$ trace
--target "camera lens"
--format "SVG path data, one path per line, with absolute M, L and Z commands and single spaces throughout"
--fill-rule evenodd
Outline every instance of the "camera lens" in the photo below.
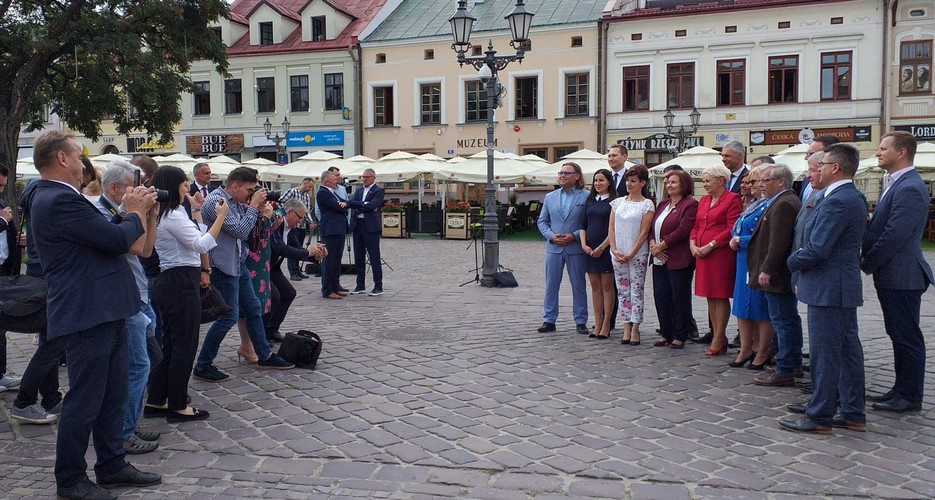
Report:
M 281 197 L 282 193 L 281 191 L 277 191 L 269 190 L 271 191 L 267 191 L 267 193 L 266 200 L 270 202 L 279 202 Z
M 157 202 L 162 203 L 167 203 L 169 200 L 169 192 L 166 190 L 156 189 L 156 194 Z

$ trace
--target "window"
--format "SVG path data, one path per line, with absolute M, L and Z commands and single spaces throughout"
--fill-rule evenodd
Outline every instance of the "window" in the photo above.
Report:
M 481 46 L 479 45 L 473 45 L 471 49 L 471 55 L 474 56 L 478 56 L 483 55 L 483 51 Z
M 466 107 L 466 121 L 482 121 L 487 120 L 487 102 L 486 91 L 480 81 L 465 82 Z
M 675 33 L 675 37 L 683 37 L 687 36 L 687 31 L 683 29 L 679 30 L 676 30 Z
M 778 29 L 789 29 L 791 26 L 791 22 L 789 21 L 782 21 L 778 23 Z
M 832 17 L 830 21 L 831 26 L 832 25 L 836 25 L 843 24 L 843 17 Z
M 434 50 L 432 49 L 425 49 L 424 52 L 424 60 L 434 60 Z
M 583 38 L 580 36 L 574 36 L 572 37 L 571 38 L 571 47 L 582 47 L 583 45 Z
M 671 109 L 693 108 L 694 104 L 694 63 L 676 63 L 667 65 L 667 107 Z
M 722 60 L 717 62 L 717 105 L 722 106 L 738 106 L 744 104 L 745 88 L 744 89 L 745 71 L 745 60 Z
M 649 97 L 650 87 L 649 83 L 650 67 L 646 66 L 624 67 L 623 72 L 624 106 L 624 111 L 628 111 L 649 110 Z
M 588 89 L 589 75 L 585 73 L 583 74 L 576 74 L 566 75 L 566 93 L 565 116 L 589 116 L 589 98 Z
M 770 103 L 797 102 L 797 96 L 798 56 L 777 56 L 769 58 L 769 74 L 768 91 Z
M 515 116 L 517 119 L 522 118 L 537 118 L 538 90 L 538 78 L 534 76 L 532 77 L 515 78 L 516 89 L 515 106 Z
M 225 114 L 238 114 L 242 113 L 242 83 L 240 79 L 231 79 L 225 81 Z
M 326 35 L 325 20 L 325 16 L 316 16 L 311 18 L 312 34 L 312 41 L 324 41 L 327 39 Z
M 210 83 L 206 81 L 200 81 L 198 82 L 194 82 L 196 89 L 193 96 L 194 98 L 194 115 L 210 115 Z
M 725 33 L 737 33 L 737 26 L 735 25 L 731 25 L 729 26 L 725 26 Z
M 215 33 L 217 39 L 223 41 L 222 31 L 222 27 L 212 27 L 212 29 Z
M 256 78 L 257 98 L 257 112 L 275 112 L 275 79 L 271 77 Z
M 821 54 L 821 100 L 849 100 L 851 96 L 851 66 L 852 52 L 843 52 L 825 53 Z
M 324 74 L 325 90 L 325 110 L 340 110 L 343 106 L 343 73 Z
M 308 75 L 298 75 L 296 76 L 291 76 L 290 81 L 291 97 L 290 101 L 291 105 L 291 111 L 309 111 L 309 96 Z
M 900 94 L 923 92 L 929 93 L 931 89 L 930 74 L 932 63 L 932 40 L 920 41 L 903 41 L 900 46 Z
M 421 103 L 421 124 L 441 124 L 441 83 L 430 83 L 420 85 Z
M 273 22 L 259 22 L 260 36 L 260 45 L 273 45 Z
M 376 87 L 374 90 L 374 126 L 392 126 L 394 122 L 393 107 L 394 103 L 393 94 L 393 87 Z
M 632 34 L 631 35 L 631 41 L 638 41 L 642 40 L 642 34 L 640 33 L 634 33 Z
M 386 61 L 386 54 L 384 53 L 377 53 L 375 57 L 375 63 L 380 64 L 385 63 Z

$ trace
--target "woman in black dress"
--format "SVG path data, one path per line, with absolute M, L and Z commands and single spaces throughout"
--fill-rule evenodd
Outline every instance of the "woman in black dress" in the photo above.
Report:
M 586 215 L 579 237 L 584 252 L 588 257 L 585 261 L 585 269 L 591 286 L 595 323 L 594 331 L 589 337 L 604 339 L 608 339 L 616 294 L 613 283 L 614 275 L 609 251 L 608 230 L 611 210 L 609 202 L 616 197 L 616 190 L 611 188 L 612 172 L 608 169 L 600 169 L 593 176 L 590 194 L 587 200 Z

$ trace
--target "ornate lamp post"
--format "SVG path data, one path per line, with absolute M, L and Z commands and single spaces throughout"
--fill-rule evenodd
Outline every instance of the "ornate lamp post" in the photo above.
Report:
M 526 11 L 524 7 L 524 0 L 517 0 L 513 11 L 505 17 L 509 24 L 512 38 L 510 44 L 516 51 L 515 55 L 497 56 L 490 40 L 484 56 L 466 57 L 466 52 L 470 46 L 470 38 L 473 25 L 478 20 L 467 13 L 467 0 L 459 0 L 456 12 L 449 20 L 454 40 L 452 48 L 457 54 L 457 60 L 461 66 L 468 64 L 478 70 L 480 79 L 487 91 L 487 122 L 486 126 L 487 178 L 484 223 L 484 254 L 481 285 L 491 287 L 496 286 L 494 274 L 499 270 L 498 216 L 496 207 L 494 179 L 494 110 L 501 105 L 501 96 L 504 90 L 498 79 L 498 72 L 514 61 L 521 62 L 524 57 L 523 46 L 528 40 L 533 14 Z
M 682 125 L 676 130 L 673 125 L 675 116 L 669 108 L 663 116 L 667 133 L 668 134 L 678 139 L 677 153 L 681 153 L 685 150 L 689 138 L 693 134 L 698 131 L 701 114 L 694 106 L 692 111 L 689 115 L 690 121 L 690 129 L 686 129 L 685 125 Z
M 286 147 L 284 144 L 290 129 L 290 123 L 287 115 L 281 125 L 283 133 L 282 137 L 277 130 L 275 136 L 271 135 L 272 131 L 272 124 L 267 117 L 263 125 L 266 138 L 269 140 L 274 142 L 276 149 L 277 162 L 279 162 L 282 154 L 286 151 Z

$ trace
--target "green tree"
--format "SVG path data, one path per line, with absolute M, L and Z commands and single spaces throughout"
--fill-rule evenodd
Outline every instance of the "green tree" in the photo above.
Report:
M 225 0 L 0 0 L 0 162 L 11 168 L 10 183 L 14 180 L 18 138 L 23 125 L 31 129 L 41 128 L 45 108 L 57 114 L 72 128 L 95 140 L 101 133 L 100 121 L 106 117 L 114 120 L 120 134 L 137 130 L 165 141 L 172 139 L 172 128 L 181 119 L 179 94 L 195 89 L 188 74 L 192 61 L 207 60 L 214 62 L 219 73 L 227 72 L 226 48 L 209 25 L 219 19 L 229 17 L 229 8 Z M 7 199 L 11 207 L 14 189 L 7 189 Z

